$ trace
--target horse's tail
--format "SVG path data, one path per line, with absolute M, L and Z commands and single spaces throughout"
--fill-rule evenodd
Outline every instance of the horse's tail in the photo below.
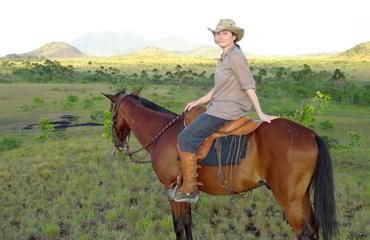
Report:
M 316 135 L 316 140 L 318 147 L 318 157 L 313 177 L 313 183 L 312 187 L 314 191 L 314 212 L 316 224 L 322 231 L 322 235 L 324 240 L 330 239 L 338 233 L 338 227 L 336 219 L 336 214 L 334 193 L 334 189 L 332 167 L 332 161 L 326 144 L 323 139 Z

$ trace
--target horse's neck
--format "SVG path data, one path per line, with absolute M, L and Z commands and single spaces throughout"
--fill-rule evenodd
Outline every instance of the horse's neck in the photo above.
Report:
M 122 109 L 124 112 L 125 119 L 127 122 L 132 132 L 141 144 L 142 145 L 146 144 L 151 141 L 154 136 L 156 136 L 165 125 L 167 123 L 174 117 L 171 115 L 155 111 L 145 107 L 138 103 L 130 99 L 129 101 L 125 101 L 122 105 Z M 149 146 L 148 150 L 150 151 L 151 147 Z

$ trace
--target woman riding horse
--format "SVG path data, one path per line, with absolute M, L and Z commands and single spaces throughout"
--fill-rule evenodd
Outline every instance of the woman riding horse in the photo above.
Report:
M 252 105 L 253 105 L 261 121 L 270 122 L 277 117 L 263 114 L 255 90 L 255 82 L 249 68 L 247 60 L 244 54 L 237 43 L 243 38 L 244 32 L 242 28 L 236 26 L 234 21 L 230 19 L 221 19 L 217 25 L 215 30 L 209 29 L 213 33 L 215 42 L 222 50 L 222 54 L 219 60 L 214 79 L 215 83 L 213 88 L 204 96 L 195 101 L 188 103 L 185 108 L 185 111 L 190 110 L 195 106 L 209 102 L 206 112 L 202 114 L 179 134 L 178 139 L 178 150 L 181 161 L 181 167 L 183 179 L 183 183 L 174 196 L 173 200 L 177 202 L 185 202 L 192 203 L 198 201 L 197 175 L 197 160 L 196 153 L 204 140 L 206 138 L 230 120 L 236 120 L 245 115 L 245 112 L 249 111 Z

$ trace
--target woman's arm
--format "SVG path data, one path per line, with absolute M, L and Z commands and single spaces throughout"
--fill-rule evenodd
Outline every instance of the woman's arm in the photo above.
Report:
M 195 101 L 188 103 L 185 108 L 184 111 L 189 111 L 195 106 L 202 104 L 209 103 L 207 102 L 211 101 L 214 90 L 214 88 L 210 90 L 207 94 L 200 98 Z
M 279 117 L 268 115 L 264 113 L 263 112 L 260 106 L 258 98 L 256 94 L 255 89 L 251 88 L 250 89 L 246 89 L 245 91 L 252 103 L 255 109 L 258 116 L 262 121 L 271 122 L 271 120 L 278 118 Z

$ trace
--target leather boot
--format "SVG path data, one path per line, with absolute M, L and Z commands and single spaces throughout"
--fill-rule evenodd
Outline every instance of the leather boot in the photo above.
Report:
M 196 154 L 194 153 L 178 151 L 181 159 L 180 164 L 182 172 L 183 178 L 183 182 L 181 187 L 177 191 L 174 196 L 173 200 L 177 202 L 183 202 L 192 203 L 197 202 L 199 198 L 197 185 L 200 184 L 196 180 L 198 175 L 197 170 L 198 166 L 197 161 L 198 160 Z

